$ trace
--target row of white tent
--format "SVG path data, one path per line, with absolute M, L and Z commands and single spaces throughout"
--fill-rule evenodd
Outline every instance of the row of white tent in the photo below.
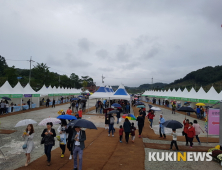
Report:
M 79 95 L 81 94 L 81 90 L 80 89 L 60 88 L 53 87 L 53 89 L 51 86 L 47 87 L 45 85 L 38 91 L 37 92 L 33 90 L 29 83 L 24 87 L 21 86 L 20 82 L 18 82 L 16 86 L 12 88 L 12 87 L 7 80 L 0 88 L 0 97 L 6 97 L 11 98 L 12 102 L 17 105 L 21 105 L 31 99 L 32 102 L 36 104 L 36 107 L 39 107 L 39 101 L 43 98 L 49 98 L 51 101 L 54 97 L 55 100 L 58 100 L 59 97 L 64 96 Z
M 183 90 L 179 89 L 176 91 L 175 89 L 166 91 L 160 91 L 162 90 L 156 91 L 151 90 L 149 91 L 145 91 L 142 95 L 142 96 L 146 96 L 154 98 L 169 99 L 181 101 L 199 102 L 204 103 L 214 104 L 221 100 L 222 100 L 222 92 L 218 93 L 217 92 L 214 88 L 213 85 L 208 92 L 205 92 L 203 88 L 201 87 L 197 93 L 193 87 L 188 93 L 188 90 L 186 88 L 182 91 Z
M 119 99 L 128 100 L 128 102 L 131 98 L 129 94 L 127 92 L 124 86 L 121 84 L 115 92 L 113 91 L 112 87 L 106 86 L 100 86 L 100 88 L 93 94 L 88 98 L 91 99 L 102 99 L 100 98 L 107 99 Z

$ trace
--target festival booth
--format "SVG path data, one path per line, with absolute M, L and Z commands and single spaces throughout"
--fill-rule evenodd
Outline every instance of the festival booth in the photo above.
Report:
M 24 88 L 24 90 L 25 94 L 24 92 L 23 102 L 25 98 L 27 100 L 25 101 L 27 104 L 28 99 L 31 99 L 31 108 L 40 107 L 40 101 L 39 103 L 40 98 L 40 94 L 34 91 L 30 85 L 29 82 Z
M 100 88 L 94 93 L 90 96 L 89 95 L 89 99 L 94 99 L 109 98 L 110 97 L 110 93 L 108 93 L 105 86 L 100 86 Z
M 2 86 L 0 89 L 0 97 L 7 97 L 11 98 L 11 101 L 7 101 L 9 102 L 9 112 L 11 112 L 11 103 L 13 103 L 13 112 L 18 111 L 19 111 L 23 108 L 21 108 L 22 104 L 22 100 L 23 94 L 22 95 L 21 91 L 15 91 L 8 82 L 7 80 Z

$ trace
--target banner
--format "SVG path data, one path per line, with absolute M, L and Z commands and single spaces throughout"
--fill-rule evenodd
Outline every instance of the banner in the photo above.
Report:
M 219 119 L 220 114 L 220 110 L 218 109 L 209 109 L 208 114 L 208 134 L 211 135 L 219 135 L 219 121 L 220 117 Z
M 24 94 L 24 97 L 32 97 L 32 94 Z

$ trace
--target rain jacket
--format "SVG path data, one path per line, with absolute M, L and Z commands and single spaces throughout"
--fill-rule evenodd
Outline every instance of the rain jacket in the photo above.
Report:
M 187 135 L 188 131 L 189 123 L 186 123 L 185 119 L 183 122 L 184 126 L 184 133 L 186 133 Z
M 159 124 L 161 128 L 165 126 L 161 125 L 165 122 L 165 120 L 162 116 L 162 118 L 160 118 L 160 124 Z
M 192 126 L 188 128 L 188 130 L 187 137 L 192 138 L 195 136 L 195 128 Z

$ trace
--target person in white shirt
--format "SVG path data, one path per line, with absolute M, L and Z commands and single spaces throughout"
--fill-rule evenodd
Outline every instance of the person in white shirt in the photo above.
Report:
M 80 127 L 75 127 L 75 132 L 74 130 L 73 136 L 72 138 L 74 142 L 73 146 L 73 150 L 74 164 L 74 170 L 77 170 L 77 155 L 79 156 L 79 168 L 78 170 L 82 170 L 82 162 L 83 150 L 85 147 L 84 141 L 86 140 L 86 136 L 85 131 L 81 130 Z
M 172 133 L 173 139 L 171 142 L 170 150 L 172 150 L 173 143 L 174 145 L 175 143 L 175 146 L 178 152 L 178 149 L 179 151 L 177 144 L 177 137 L 176 130 L 174 129 L 172 129 Z

